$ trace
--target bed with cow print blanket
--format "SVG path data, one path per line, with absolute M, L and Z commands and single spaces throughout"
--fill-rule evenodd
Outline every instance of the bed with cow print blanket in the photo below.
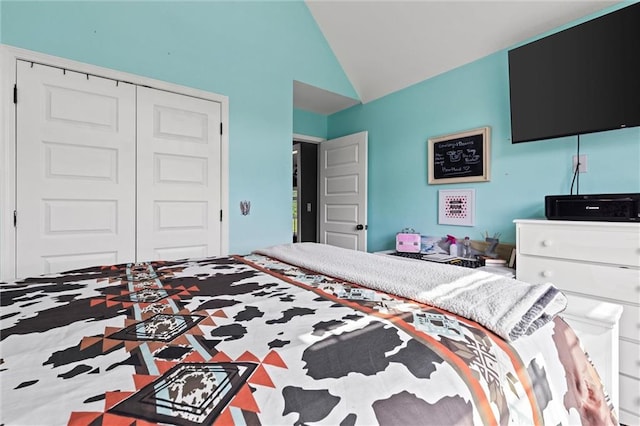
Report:
M 572 330 L 558 317 L 528 336 L 509 343 L 477 323 L 438 308 L 303 269 L 261 254 L 96 267 L 1 284 L 0 425 L 147 425 L 151 424 L 312 425 L 432 424 L 436 425 L 613 424 L 617 422 L 600 382 Z

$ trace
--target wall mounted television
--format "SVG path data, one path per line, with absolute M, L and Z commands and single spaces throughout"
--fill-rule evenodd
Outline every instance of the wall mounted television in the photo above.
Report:
M 640 2 L 626 7 L 511 50 L 508 53 L 512 143 L 524 142 L 597 132 L 628 127 L 640 126 Z

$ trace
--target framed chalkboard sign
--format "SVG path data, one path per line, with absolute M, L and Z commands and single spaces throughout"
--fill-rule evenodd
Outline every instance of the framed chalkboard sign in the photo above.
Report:
M 484 127 L 476 129 L 428 139 L 428 184 L 438 184 L 468 182 L 481 182 L 490 180 L 490 127 Z

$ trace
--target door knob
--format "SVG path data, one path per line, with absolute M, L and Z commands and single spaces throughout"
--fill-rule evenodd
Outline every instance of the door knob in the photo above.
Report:
M 363 230 L 367 229 L 367 225 L 358 224 L 356 227 L 356 230 Z

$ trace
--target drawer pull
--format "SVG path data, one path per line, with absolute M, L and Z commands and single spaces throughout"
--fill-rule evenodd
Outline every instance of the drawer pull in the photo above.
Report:
M 543 240 L 541 244 L 542 244 L 543 247 L 549 247 L 553 245 L 552 240 Z
M 541 272 L 541 276 L 545 278 L 549 278 L 553 276 L 553 272 L 551 271 L 546 270 Z

